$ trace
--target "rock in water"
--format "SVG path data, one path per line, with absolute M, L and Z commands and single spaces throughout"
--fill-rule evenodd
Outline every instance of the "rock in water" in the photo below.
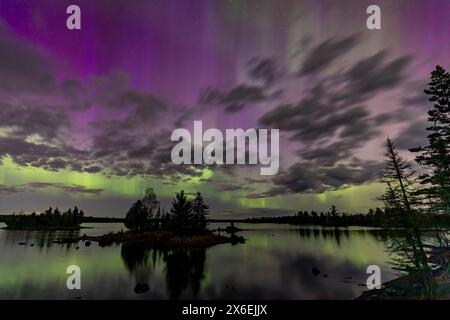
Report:
M 137 283 L 134 289 L 134 292 L 138 294 L 144 293 L 148 291 L 149 289 L 149 285 L 146 283 L 140 284 L 142 283 Z
M 314 267 L 313 269 L 312 267 L 312 272 L 313 276 L 318 276 L 320 274 L 320 270 L 318 268 Z

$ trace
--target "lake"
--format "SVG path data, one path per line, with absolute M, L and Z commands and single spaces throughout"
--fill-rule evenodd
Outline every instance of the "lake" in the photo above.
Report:
M 90 228 L 69 232 L 33 232 L 0 230 L 0 299 L 305 299 L 355 299 L 366 289 L 365 285 L 368 275 L 365 271 L 369 265 L 379 265 L 383 283 L 399 276 L 399 272 L 391 268 L 388 247 L 388 237 L 378 230 L 358 227 L 334 229 L 317 227 L 303 227 L 274 224 L 234 224 L 245 230 L 239 233 L 246 238 L 246 243 L 237 245 L 223 244 L 206 249 L 165 251 L 157 250 L 142 250 L 133 246 L 117 245 L 101 248 L 97 243 L 59 244 L 52 242 L 59 237 L 97 235 L 126 228 L 121 223 L 93 223 L 82 225 Z M 81 290 L 68 290 L 66 284 L 67 276 L 66 270 L 69 265 L 78 265 L 81 270 Z M 212 223 L 209 227 L 214 229 L 225 224 Z

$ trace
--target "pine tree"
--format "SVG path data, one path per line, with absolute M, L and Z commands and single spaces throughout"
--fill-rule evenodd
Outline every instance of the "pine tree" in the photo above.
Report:
M 81 223 L 82 218 L 80 214 L 80 212 L 77 206 L 75 206 L 73 212 L 71 210 L 72 215 L 71 215 L 70 219 L 72 223 L 77 224 Z
M 172 202 L 172 206 L 170 210 L 170 227 L 178 231 L 188 231 L 192 230 L 192 223 L 194 219 L 192 209 L 192 204 L 187 198 L 183 190 L 182 192 L 177 193 L 175 198 Z
M 402 158 L 395 149 L 395 146 L 389 138 L 386 140 L 386 151 L 385 155 L 386 159 L 385 164 L 385 168 L 381 170 L 380 175 L 382 182 L 386 183 L 387 187 L 386 192 L 379 198 L 385 203 L 386 211 L 385 209 L 386 214 L 395 214 L 402 218 L 405 223 L 407 219 L 411 218 L 414 213 L 415 198 L 414 195 L 414 182 L 413 178 L 414 172 L 410 163 Z
M 330 214 L 332 218 L 336 218 L 338 215 L 337 208 L 334 204 L 333 206 L 332 204 Z
M 147 211 L 147 216 L 149 220 L 153 220 L 155 218 L 154 216 L 154 212 L 155 212 L 159 209 L 160 205 L 160 204 L 154 191 L 153 188 L 147 188 L 145 192 L 145 196 L 142 200 L 143 209 Z M 150 222 L 151 226 L 153 227 L 157 227 L 157 222 L 151 221 Z
M 192 204 L 195 223 L 195 229 L 200 232 L 205 231 L 207 226 L 207 216 L 209 213 L 209 208 L 204 202 L 204 200 L 200 192 L 197 192 L 196 197 L 193 201 L 193 206 Z
M 398 188 L 393 188 L 391 183 L 390 181 L 386 181 L 386 188 L 385 192 L 380 198 L 383 202 L 385 206 L 385 211 L 388 211 L 389 213 L 394 212 L 401 212 L 405 209 L 402 206 L 400 199 L 401 199 L 401 196 L 399 192 Z
M 429 84 L 429 89 L 424 92 L 431 97 L 428 99 L 434 103 L 434 107 L 428 113 L 428 121 L 432 124 L 427 128 L 428 134 L 428 146 L 413 148 L 409 151 L 418 153 L 416 160 L 419 164 L 424 166 L 429 171 L 419 177 L 420 181 L 423 186 L 421 193 L 426 200 L 431 200 L 432 206 L 437 208 L 436 212 L 450 212 L 450 112 L 450 74 L 443 68 L 438 65 L 432 73 L 431 80 Z
M 153 188 L 147 188 L 145 192 L 145 195 L 142 201 L 144 208 L 145 208 L 150 212 L 159 208 L 160 204 L 154 191 Z

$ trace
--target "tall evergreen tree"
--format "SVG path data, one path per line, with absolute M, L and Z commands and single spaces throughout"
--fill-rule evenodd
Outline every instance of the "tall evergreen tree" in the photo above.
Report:
M 156 216 L 155 218 L 156 213 L 160 207 L 160 204 L 154 191 L 153 188 L 147 188 L 145 192 L 145 196 L 142 200 L 143 209 L 147 211 L 147 216 L 150 221 L 149 222 L 151 226 L 157 228 L 158 221 L 156 221 Z
M 436 212 L 450 212 L 450 110 L 450 74 L 443 68 L 438 65 L 432 73 L 429 89 L 424 92 L 431 97 L 428 99 L 434 103 L 434 107 L 428 112 L 428 119 L 431 124 L 427 129 L 428 133 L 428 145 L 424 147 L 418 147 L 410 149 L 410 151 L 418 153 L 415 160 L 429 170 L 419 177 L 420 181 L 423 186 L 421 192 L 424 198 L 431 201 L 433 207 L 437 208 Z
M 200 232 L 206 230 L 207 224 L 207 216 L 209 213 L 209 208 L 205 203 L 203 198 L 200 192 L 197 192 L 196 197 L 193 201 L 192 205 L 195 223 L 195 229 Z
M 172 206 L 170 210 L 170 227 L 178 231 L 188 231 L 192 230 L 192 223 L 194 219 L 192 209 L 192 202 L 190 202 L 184 192 L 185 191 L 180 191 L 172 201 Z
M 155 193 L 153 188 L 147 188 L 145 192 L 145 195 L 143 199 L 142 200 L 143 205 L 150 213 L 157 210 L 159 208 L 160 204 Z
M 385 211 L 390 213 L 394 212 L 398 212 L 399 213 L 403 211 L 403 208 L 400 200 L 401 196 L 398 190 L 398 188 L 393 188 L 391 182 L 389 181 L 385 181 L 386 185 L 386 188 L 384 193 L 380 198 L 383 202 L 385 206 Z
M 379 199 L 384 201 L 387 213 L 395 213 L 404 219 L 408 219 L 412 216 L 415 203 L 414 196 L 414 182 L 413 178 L 414 172 L 410 163 L 402 158 L 395 149 L 395 145 L 388 137 L 386 142 L 385 167 L 381 170 L 380 175 L 381 179 L 387 186 L 386 193 Z

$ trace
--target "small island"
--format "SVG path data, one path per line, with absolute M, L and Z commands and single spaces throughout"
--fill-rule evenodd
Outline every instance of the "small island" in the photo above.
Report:
M 124 222 L 124 226 L 129 230 L 94 237 L 86 235 L 78 238 L 71 238 L 59 239 L 58 241 L 64 243 L 83 241 L 93 241 L 98 242 L 100 246 L 107 246 L 116 243 L 130 244 L 146 248 L 193 248 L 197 247 L 204 248 L 225 243 L 237 244 L 245 241 L 243 237 L 237 236 L 234 233 L 229 236 L 224 236 L 207 229 L 207 216 L 209 213 L 209 208 L 205 203 L 201 193 L 198 191 L 193 199 L 189 200 L 187 195 L 182 191 L 177 193 L 168 212 L 161 208 L 160 204 L 152 188 L 148 188 L 143 199 L 137 200 L 131 207 L 127 213 Z

